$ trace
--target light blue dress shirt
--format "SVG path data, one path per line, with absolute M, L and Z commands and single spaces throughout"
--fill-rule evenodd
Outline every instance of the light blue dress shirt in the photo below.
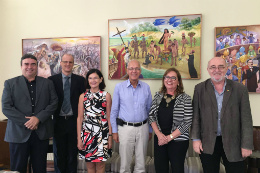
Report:
M 214 88 L 216 98 L 218 109 L 218 123 L 217 136 L 221 136 L 222 132 L 221 134 L 221 124 L 220 122 L 222 105 L 224 93 L 226 84 L 226 80 L 225 79 L 224 88 L 223 86 L 223 91 L 220 93 L 218 93 L 218 92 L 215 88 L 214 84 L 211 82 Z
M 217 93 L 219 92 L 215 89 L 214 83 L 213 85 L 212 80 L 211 82 L 213 86 L 215 93 L 217 103 L 218 109 L 218 125 L 217 132 L 217 136 L 221 136 L 222 135 L 221 130 L 221 121 L 220 123 L 221 117 L 221 113 L 222 105 L 224 94 L 226 84 L 226 80 L 225 79 L 224 88 L 223 86 L 223 91 L 221 93 Z M 193 141 L 197 141 L 201 139 L 193 139 Z
M 118 127 L 117 129 L 116 119 L 117 117 L 127 122 L 138 123 L 136 122 L 141 122 L 147 119 L 150 109 L 152 101 L 152 97 L 149 85 L 139 80 L 136 88 L 134 88 L 131 84 L 129 78 L 128 80 L 117 84 L 115 87 L 113 96 L 112 107 L 111 111 L 110 118 L 112 129 L 112 133 L 118 133 Z M 150 125 L 149 128 L 150 134 L 152 131 L 152 129 Z

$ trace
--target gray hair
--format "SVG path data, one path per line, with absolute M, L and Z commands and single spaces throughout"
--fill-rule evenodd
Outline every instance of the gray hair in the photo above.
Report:
M 71 54 L 67 54 L 67 53 L 63 55 L 62 54 L 61 61 L 62 61 L 63 56 L 66 55 L 71 56 L 73 59 L 73 63 L 74 61 L 74 56 Z
M 128 64 L 129 66 L 130 64 L 130 63 L 135 61 L 138 62 L 140 69 L 141 67 L 141 66 L 140 62 L 134 59 L 132 60 L 130 60 Z
M 209 68 L 209 64 L 212 59 L 215 58 L 217 58 L 215 57 L 212 58 L 208 61 L 207 68 Z M 224 60 L 225 64 L 225 66 L 228 66 L 227 62 L 222 58 L 221 57 L 217 57 L 218 58 L 220 58 Z

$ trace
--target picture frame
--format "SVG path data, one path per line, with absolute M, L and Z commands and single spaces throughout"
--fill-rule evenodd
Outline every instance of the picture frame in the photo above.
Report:
M 43 38 L 36 38 L 22 39 L 22 54 L 33 54 L 37 58 L 38 64 L 38 74 L 36 75 L 47 78 L 50 76 L 57 74 L 61 72 L 61 65 L 60 67 L 61 57 L 65 54 L 69 54 L 73 55 L 74 59 L 73 73 L 86 77 L 87 72 L 91 69 L 94 68 L 101 70 L 101 49 L 100 51 L 101 43 L 101 36 L 85 36 L 81 37 L 65 37 Z
M 108 19 L 108 79 L 128 79 L 127 70 L 127 66 L 130 60 L 134 59 L 140 62 L 141 68 L 141 74 L 138 78 L 145 79 L 161 79 L 166 70 L 173 67 L 180 71 L 182 79 L 201 79 L 201 38 L 202 14 L 190 14 L 186 15 L 178 15 L 154 17 L 133 18 L 117 19 Z
M 226 74 L 226 78 L 236 81 L 246 86 L 250 93 L 260 93 L 259 69 L 260 67 L 260 24 L 258 25 L 251 25 L 235 26 L 231 26 L 215 27 L 215 34 L 214 39 L 215 51 L 214 55 L 217 57 L 222 57 L 226 62 L 228 69 Z

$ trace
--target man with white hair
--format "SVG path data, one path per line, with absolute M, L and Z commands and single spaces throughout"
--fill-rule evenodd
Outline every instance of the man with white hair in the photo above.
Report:
M 253 146 L 253 133 L 252 118 L 247 87 L 240 83 L 224 78 L 227 71 L 227 67 L 224 59 L 220 57 L 213 57 L 208 63 L 208 72 L 211 78 L 195 86 L 195 89 L 193 99 L 193 121 L 191 129 L 191 137 L 193 140 L 193 147 L 195 152 L 199 153 L 203 168 L 204 173 L 219 173 L 220 163 L 220 159 L 221 157 L 227 173 L 244 173 L 244 164 L 243 162 L 245 158 L 252 154 Z
M 116 85 L 113 96 L 113 100 L 111 112 L 110 117 L 112 129 L 113 137 L 116 143 L 120 142 L 119 148 L 119 152 L 121 157 L 121 162 L 120 173 L 130 173 L 130 165 L 132 158 L 134 150 L 135 152 L 135 164 L 134 173 L 145 173 L 145 158 L 147 149 L 148 141 L 152 136 L 152 129 L 149 125 L 147 120 L 151 105 L 152 99 L 151 93 L 149 85 L 139 80 L 139 77 L 141 73 L 140 63 L 136 60 L 133 60 L 128 63 L 127 74 L 129 75 L 129 79 Z

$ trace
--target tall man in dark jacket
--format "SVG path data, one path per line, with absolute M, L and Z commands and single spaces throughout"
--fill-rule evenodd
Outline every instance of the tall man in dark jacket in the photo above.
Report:
M 47 153 L 49 142 L 49 138 L 53 136 L 53 122 L 51 116 L 57 108 L 58 99 L 54 87 L 53 82 L 44 78 L 36 76 L 37 72 L 37 61 L 36 57 L 30 54 L 25 54 L 21 59 L 21 65 L 22 75 L 5 81 L 2 99 L 2 109 L 3 113 L 8 119 L 5 137 L 5 141 L 9 142 L 10 150 L 10 163 L 12 171 L 17 171 L 21 173 L 26 173 L 27 171 L 28 157 L 30 156 L 34 173 L 46 173 L 46 167 Z
M 218 173 L 220 166 L 220 158 L 222 158 L 227 173 L 243 173 L 243 160 L 252 153 L 253 145 L 253 133 L 252 118 L 248 93 L 246 86 L 234 81 L 225 78 L 225 75 L 228 69 L 223 58 L 215 57 L 208 62 L 208 72 L 211 78 L 195 86 L 193 101 L 194 116 L 191 131 L 191 137 L 193 140 L 193 147 L 195 152 L 199 153 L 203 168 L 204 173 Z
M 78 103 L 79 97 L 85 90 L 85 81 L 84 77 L 77 75 L 73 74 L 72 70 L 74 63 L 74 57 L 69 54 L 63 54 L 61 61 L 62 73 L 49 77 L 49 79 L 53 81 L 59 100 L 58 107 L 54 114 L 54 149 L 55 173 L 77 173 L 77 156 L 78 152 L 77 145 L 77 132 L 76 128 L 77 124 L 78 108 Z

